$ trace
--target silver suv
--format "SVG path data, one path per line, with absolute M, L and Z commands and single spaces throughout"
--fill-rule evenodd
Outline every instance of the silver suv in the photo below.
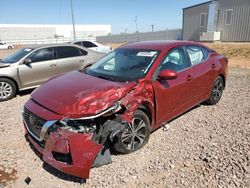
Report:
M 58 44 L 54 45 L 41 46 L 37 47 L 23 48 L 10 55 L 5 58 L 0 60 L 0 101 L 8 100 L 15 96 L 17 91 L 19 91 L 34 88 L 38 86 L 53 76 L 61 74 L 69 71 L 78 70 L 82 70 L 94 63 L 98 59 L 105 55 L 104 54 L 95 52 L 79 46 L 71 44 Z

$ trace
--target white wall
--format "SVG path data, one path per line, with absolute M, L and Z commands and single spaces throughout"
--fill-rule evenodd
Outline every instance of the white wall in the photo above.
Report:
M 43 40 L 43 43 L 48 43 L 45 41 L 69 41 L 73 40 L 73 26 L 71 25 L 48 25 L 18 24 L 0 24 L 0 40 L 4 42 L 17 43 L 25 43 L 26 40 L 29 44 L 31 40 L 32 41 L 41 41 L 39 42 L 40 44 Z M 111 33 L 111 25 L 75 25 L 76 35 L 77 39 L 88 38 L 95 39 L 97 35 L 98 36 L 106 35 L 110 33 Z M 54 36 L 58 36 L 58 38 L 56 37 Z

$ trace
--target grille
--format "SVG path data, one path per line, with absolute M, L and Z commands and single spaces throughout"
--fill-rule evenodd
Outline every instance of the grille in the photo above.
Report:
M 40 134 L 42 127 L 46 122 L 46 121 L 32 113 L 26 109 L 24 109 L 23 116 L 25 122 L 27 127 L 28 127 L 28 129 L 32 134 L 38 138 L 40 138 Z

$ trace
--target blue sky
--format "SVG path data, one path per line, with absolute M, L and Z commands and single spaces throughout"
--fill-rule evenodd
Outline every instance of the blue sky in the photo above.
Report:
M 73 0 L 75 20 L 76 24 L 112 24 L 112 33 L 117 33 L 124 32 L 126 28 L 128 32 L 136 32 L 135 19 L 137 15 L 138 30 L 141 32 L 151 31 L 151 25 L 154 24 L 154 29 L 157 30 L 181 28 L 182 24 L 182 8 L 204 2 L 208 0 Z M 1 9 L 0 14 L 0 24 L 71 24 L 70 0 L 0 0 L 0 5 Z

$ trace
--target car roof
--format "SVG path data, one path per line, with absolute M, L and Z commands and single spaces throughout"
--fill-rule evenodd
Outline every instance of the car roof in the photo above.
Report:
M 47 44 L 39 45 L 41 44 L 37 45 L 29 45 L 22 47 L 25 48 L 29 48 L 33 50 L 39 49 L 42 48 L 57 47 L 71 46 L 74 47 L 84 50 L 88 52 L 88 54 L 91 54 L 96 55 L 101 53 L 99 52 L 95 52 L 97 51 L 90 50 L 82 46 L 76 45 L 77 44 L 63 43 L 58 43 L 56 44 Z
M 72 44 L 78 42 L 96 42 L 96 41 L 88 39 L 86 40 L 75 40 L 70 43 Z
M 24 46 L 24 48 L 29 48 L 34 49 L 48 47 L 57 47 L 60 46 L 58 47 L 63 46 L 73 46 L 79 48 L 79 46 L 74 44 L 66 43 L 60 43 L 56 44 L 37 44 Z
M 35 49 L 47 47 L 55 47 L 66 46 L 70 46 L 80 48 L 78 45 L 67 43 L 58 43 L 54 44 L 44 44 L 32 45 L 28 45 L 23 48 L 28 48 Z
M 124 45 L 119 48 L 123 48 L 140 49 L 157 50 L 164 50 L 177 46 L 182 45 L 193 44 L 198 45 L 202 45 L 199 43 L 190 41 L 186 41 L 168 40 L 157 40 L 153 41 L 146 41 L 130 43 Z

